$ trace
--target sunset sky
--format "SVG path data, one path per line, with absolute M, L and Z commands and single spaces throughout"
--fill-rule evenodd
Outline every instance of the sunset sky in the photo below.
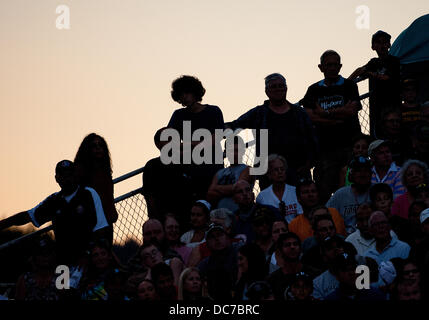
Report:
M 289 101 L 296 102 L 302 98 L 308 86 L 322 78 L 317 66 L 321 53 L 327 49 L 335 49 L 342 57 L 342 74 L 346 76 L 375 56 L 370 47 L 371 34 L 380 29 L 387 31 L 394 39 L 417 18 L 429 12 L 429 0 L 392 1 L 382 0 L 363 1 L 345 0 L 309 1 L 263 0 L 70 0 L 1 0 L 0 5 L 0 135 L 0 178 L 0 218 L 28 209 L 59 189 L 54 179 L 55 164 L 62 159 L 73 159 L 80 143 L 87 133 L 96 132 L 107 140 L 112 155 L 114 178 L 142 166 L 158 153 L 153 143 L 153 135 L 157 129 L 167 124 L 173 111 L 180 107 L 170 97 L 171 81 L 183 74 L 198 76 L 207 90 L 202 102 L 217 105 L 222 109 L 225 121 L 233 120 L 265 99 L 264 76 L 274 72 L 282 73 L 287 79 Z M 65 4 L 70 8 L 70 30 L 56 29 L 56 7 Z M 355 9 L 361 5 L 369 7 L 369 29 L 358 29 L 355 22 L 360 16 Z M 115 197 L 141 185 L 140 176 L 115 188 Z

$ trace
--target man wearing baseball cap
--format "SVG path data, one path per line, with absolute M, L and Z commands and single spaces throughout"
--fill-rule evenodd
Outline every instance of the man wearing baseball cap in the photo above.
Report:
M 343 187 L 337 190 L 327 202 L 326 207 L 337 209 L 343 218 L 344 220 L 347 236 L 356 230 L 356 212 L 358 207 L 363 203 L 369 201 L 369 189 L 371 186 L 371 161 L 367 158 L 361 156 L 353 159 L 352 160 L 349 165 L 350 170 L 350 180 L 353 185 Z
M 35 207 L 31 209 L 16 214 L 4 220 L 0 221 L 0 230 L 1 230 L 13 225 L 23 225 L 32 222 L 37 228 L 48 222 L 52 221 L 56 242 L 56 250 L 59 263 L 71 266 L 75 266 L 81 263 L 85 257 L 87 248 L 91 240 L 95 237 L 105 237 L 105 231 L 108 224 L 104 214 L 100 198 L 94 189 L 78 185 L 76 181 L 74 162 L 67 160 L 63 160 L 57 163 L 55 170 L 55 178 L 61 189 L 60 191 L 52 194 Z
M 400 169 L 393 160 L 391 151 L 389 143 L 387 140 L 375 140 L 369 145 L 368 150 L 368 154 L 373 162 L 371 183 L 374 184 L 380 183 L 384 183 L 390 186 L 393 192 L 393 199 L 400 195 L 404 194 L 406 191 L 401 181 L 400 173 Z

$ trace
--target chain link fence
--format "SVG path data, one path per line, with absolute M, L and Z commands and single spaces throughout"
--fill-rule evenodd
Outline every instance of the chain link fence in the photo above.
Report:
M 114 226 L 114 242 L 116 245 L 123 246 L 130 240 L 136 241 L 138 245 L 142 244 L 142 225 L 148 218 L 147 208 L 145 200 L 142 194 L 142 187 L 124 196 L 117 198 L 116 206 L 119 216 L 117 221 Z M 361 96 L 362 109 L 359 113 L 359 119 L 361 126 L 362 133 L 369 134 L 369 103 L 368 94 L 366 94 Z M 253 145 L 248 147 L 243 159 L 244 163 L 250 166 L 253 165 L 255 150 L 255 146 Z M 254 139 L 250 130 L 243 130 L 240 135 L 247 144 Z M 256 181 L 254 188 L 255 197 L 260 192 L 258 181 Z M 225 158 L 225 165 L 229 165 L 228 160 Z

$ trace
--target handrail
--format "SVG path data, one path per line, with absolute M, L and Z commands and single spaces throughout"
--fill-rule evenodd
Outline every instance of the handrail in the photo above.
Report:
M 49 226 L 44 228 L 28 234 L 26 234 L 16 239 L 11 240 L 1 245 L 0 246 L 0 251 L 4 249 L 8 248 L 25 240 L 27 240 L 39 235 L 47 232 L 53 229 L 53 225 L 51 225 Z
M 0 245 L 0 251 L 7 248 L 19 243 L 25 240 L 28 240 L 37 236 L 44 233 L 48 232 L 53 229 L 53 225 L 50 225 L 44 228 L 28 234 L 26 234 L 16 239 L 11 240 L 5 243 Z M 136 194 L 140 193 L 143 191 L 143 187 L 140 187 L 114 199 L 114 203 L 116 203 L 133 196 Z M 128 173 L 129 177 L 131 177 L 141 172 L 143 172 L 144 167 L 141 168 L 136 170 L 132 172 Z M 123 176 L 119 177 L 122 178 Z
M 140 168 L 123 175 L 114 179 L 113 180 L 113 184 L 115 184 L 125 180 L 134 176 L 138 174 L 143 172 L 144 170 L 144 166 Z

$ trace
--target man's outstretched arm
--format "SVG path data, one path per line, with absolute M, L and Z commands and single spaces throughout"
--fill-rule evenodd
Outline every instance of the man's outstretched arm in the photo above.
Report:
M 26 224 L 30 222 L 31 222 L 31 220 L 28 211 L 23 211 L 0 221 L 0 230 L 2 230 L 8 228 L 12 226 L 18 226 Z

